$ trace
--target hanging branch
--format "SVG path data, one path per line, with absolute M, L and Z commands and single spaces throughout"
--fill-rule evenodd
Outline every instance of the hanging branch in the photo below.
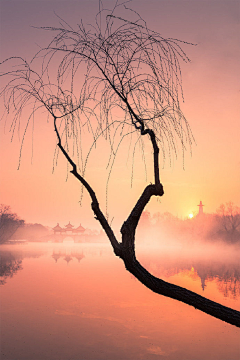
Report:
M 181 46 L 187 43 L 172 39 L 165 39 L 159 34 L 149 29 L 146 24 L 138 14 L 125 8 L 127 17 L 130 13 L 130 18 L 115 15 L 116 11 L 123 9 L 116 4 L 113 11 L 101 10 L 96 17 L 96 25 L 86 29 L 81 22 L 75 30 L 66 24 L 59 27 L 47 27 L 41 28 L 55 34 L 49 45 L 36 54 L 30 63 L 16 56 L 1 63 L 2 67 L 14 64 L 10 70 L 4 71 L 0 75 L 10 79 L 1 92 L 7 114 L 12 110 L 14 114 L 10 126 L 13 134 L 19 128 L 24 109 L 30 104 L 32 110 L 25 126 L 23 141 L 29 124 L 34 118 L 35 112 L 44 108 L 52 119 L 57 139 L 57 146 L 72 168 L 70 172 L 87 191 L 92 201 L 91 206 L 96 218 L 100 223 L 112 245 L 114 253 L 124 261 L 126 269 L 148 288 L 157 293 L 188 304 L 210 315 L 236 326 L 240 327 L 240 312 L 221 305 L 184 288 L 166 282 L 150 274 L 138 261 L 135 254 L 135 233 L 142 212 L 153 196 L 163 196 L 164 192 L 159 173 L 159 152 L 165 160 L 166 154 L 177 155 L 177 142 L 181 145 L 183 154 L 187 146 L 191 147 L 194 140 L 190 127 L 181 109 L 182 91 L 180 61 L 190 61 Z M 100 208 L 95 192 L 86 179 L 85 169 L 89 154 L 83 160 L 81 135 L 86 129 L 90 132 L 94 146 L 101 135 L 110 142 L 111 155 L 115 158 L 116 134 L 118 130 L 120 139 L 117 145 L 117 150 L 122 138 L 135 131 L 137 139 L 142 136 L 150 141 L 153 151 L 153 161 L 154 183 L 147 185 L 121 228 L 122 242 L 118 242 L 110 225 Z M 80 151 L 82 156 L 78 159 L 79 167 L 71 154 L 71 145 Z M 38 67 L 41 58 L 41 71 L 33 70 L 34 66 Z M 120 112 L 122 116 L 121 122 L 116 120 Z M 102 20 L 105 14 L 105 25 Z

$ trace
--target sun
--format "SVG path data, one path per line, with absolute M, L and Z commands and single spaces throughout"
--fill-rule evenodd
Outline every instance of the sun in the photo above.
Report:
M 190 213 L 188 216 L 188 218 L 192 219 L 194 215 L 192 214 L 194 213 Z

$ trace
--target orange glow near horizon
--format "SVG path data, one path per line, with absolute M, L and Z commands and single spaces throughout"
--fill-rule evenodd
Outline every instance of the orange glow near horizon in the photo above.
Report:
M 209 213 L 215 212 L 221 203 L 232 201 L 240 207 L 240 193 L 239 189 L 240 165 L 239 136 L 240 132 L 239 109 L 239 66 L 240 54 L 236 3 L 226 1 L 220 2 L 199 2 L 185 1 L 171 2 L 151 0 L 147 2 L 134 2 L 130 5 L 144 17 L 148 25 L 166 37 L 177 38 L 197 45 L 183 47 L 191 59 L 191 63 L 182 65 L 183 88 L 184 96 L 183 111 L 191 126 L 196 142 L 193 146 L 192 155 L 188 151 L 182 159 L 180 143 L 178 146 L 178 159 L 172 159 L 171 166 L 167 158 L 164 164 L 161 156 L 160 175 L 164 188 L 164 196 L 159 200 L 152 198 L 146 209 L 152 213 L 161 212 L 169 212 L 180 218 L 190 216 L 189 209 L 198 212 L 197 205 L 201 199 L 205 205 L 204 212 Z M 49 124 L 41 112 L 36 116 L 33 133 L 31 126 L 27 133 L 23 149 L 20 169 L 17 171 L 21 144 L 21 135 L 16 135 L 11 143 L 9 128 L 1 119 L 0 126 L 1 146 L 0 150 L 1 182 L 0 202 L 11 206 L 12 210 L 29 223 L 41 223 L 48 226 L 55 226 L 57 222 L 66 224 L 69 220 L 75 226 L 81 222 L 84 227 L 100 228 L 91 211 L 89 196 L 85 191 L 81 207 L 81 188 L 79 184 L 68 171 L 65 159 L 59 154 L 58 165 L 52 174 L 54 152 L 56 144 L 56 137 L 50 120 Z M 98 8 L 98 0 L 75 2 L 48 2 L 48 6 L 43 7 L 41 2 L 2 2 L 1 7 L 2 18 L 1 39 L 1 60 L 11 56 L 19 56 L 30 59 L 39 48 L 37 44 L 45 46 L 50 38 L 50 34 L 29 26 L 57 26 L 59 19 L 54 15 L 54 11 L 67 22 L 74 26 L 83 18 L 85 23 L 92 23 Z M 129 141 L 124 140 L 117 156 L 108 187 L 108 198 L 107 211 L 112 222 L 113 228 L 119 228 L 132 209 L 146 185 L 153 181 L 153 174 L 151 149 L 146 144 L 147 181 L 141 151 L 136 151 L 135 157 L 129 156 Z M 102 139 L 90 157 L 86 177 L 98 196 L 102 210 L 106 212 L 106 184 L 109 171 L 107 167 L 110 149 Z M 133 183 L 131 187 L 132 167 L 133 169 Z M 84 142 L 90 140 L 86 134 Z M 20 134 L 25 131 L 21 127 Z

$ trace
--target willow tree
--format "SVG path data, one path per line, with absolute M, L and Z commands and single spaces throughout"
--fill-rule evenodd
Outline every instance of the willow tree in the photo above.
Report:
M 177 40 L 163 37 L 158 33 L 149 29 L 144 21 L 136 12 L 116 4 L 113 11 L 102 10 L 97 14 L 95 25 L 86 27 L 81 23 L 74 29 L 61 19 L 59 27 L 45 27 L 41 29 L 51 32 L 52 39 L 48 46 L 40 50 L 30 62 L 16 57 L 7 60 L 1 64 L 9 69 L 1 74 L 9 79 L 1 94 L 8 114 L 13 113 L 11 124 L 12 133 L 16 131 L 26 107 L 31 109 L 26 121 L 23 142 L 25 134 L 37 111 L 44 109 L 53 123 L 57 139 L 57 146 L 71 168 L 70 172 L 87 191 L 91 199 L 91 206 L 95 217 L 100 223 L 111 243 L 114 253 L 124 261 L 126 269 L 148 288 L 157 293 L 183 302 L 211 315 L 234 325 L 240 326 L 240 313 L 236 311 L 216 303 L 186 289 L 166 282 L 150 274 L 138 261 L 135 254 L 135 233 L 141 215 L 145 207 L 153 196 L 160 197 L 164 195 L 163 186 L 160 180 L 159 161 L 160 149 L 163 159 L 171 153 L 176 151 L 179 142 L 184 153 L 187 144 L 191 146 L 193 139 L 189 125 L 181 109 L 182 93 L 180 62 L 189 60 L 182 48 L 183 43 Z M 111 157 L 113 160 L 122 138 L 130 137 L 131 141 L 135 135 L 135 142 L 149 141 L 153 152 L 152 164 L 154 177 L 153 183 L 147 185 L 121 228 L 122 240 L 118 241 L 106 216 L 101 209 L 95 192 L 85 175 L 86 162 L 82 156 L 82 133 L 86 128 L 92 136 L 92 147 L 102 135 L 110 142 Z M 118 10 L 126 12 L 125 16 L 117 16 Z M 10 61 L 14 63 L 13 67 L 9 68 Z M 73 155 L 74 150 L 77 155 L 77 161 Z

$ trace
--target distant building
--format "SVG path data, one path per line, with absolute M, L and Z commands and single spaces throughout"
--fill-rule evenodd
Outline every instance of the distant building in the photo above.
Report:
M 67 235 L 80 235 L 84 234 L 86 229 L 80 224 L 75 230 L 74 226 L 70 222 L 63 228 L 59 226 L 59 222 L 53 229 L 54 233 L 54 235 L 60 235 L 58 234 Z
M 69 223 L 66 225 L 65 226 L 64 232 L 67 234 L 72 234 L 74 226 L 71 224 L 70 225 L 70 220 Z
M 74 234 L 75 233 L 82 234 L 84 233 L 86 229 L 82 227 L 81 223 L 76 229 L 73 229 Z
M 57 223 L 57 225 L 53 228 L 54 234 L 57 234 L 55 235 L 60 234 L 61 234 L 63 230 L 59 225 L 59 223 Z
M 199 205 L 196 205 L 199 207 L 199 211 L 198 215 L 201 216 L 199 215 L 203 215 L 203 208 L 204 204 L 203 206 L 202 202 L 201 200 Z

